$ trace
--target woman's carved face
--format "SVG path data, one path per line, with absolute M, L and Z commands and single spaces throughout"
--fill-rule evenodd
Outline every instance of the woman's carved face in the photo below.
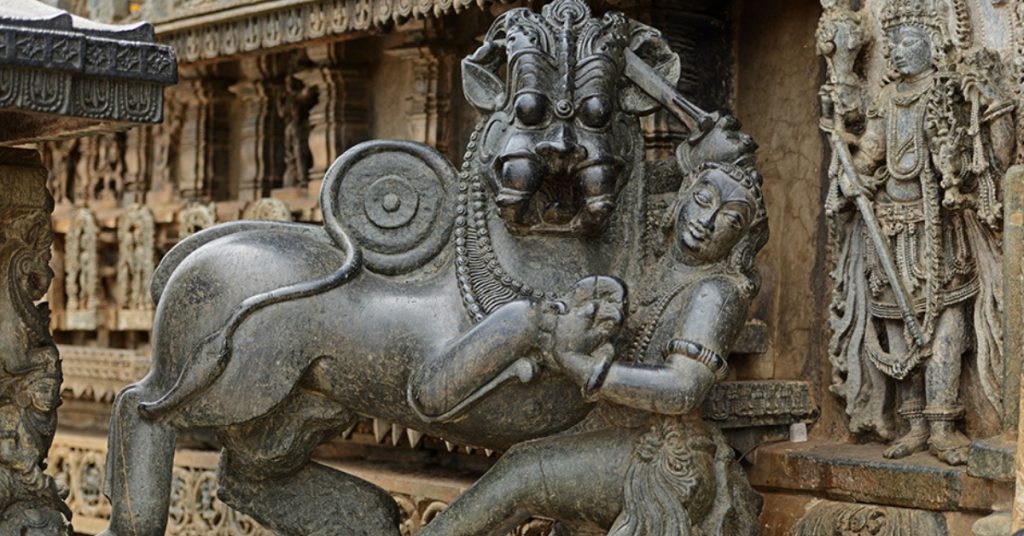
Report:
M 931 68 L 933 59 L 931 38 L 928 33 L 917 27 L 908 25 L 900 25 L 888 31 L 888 35 L 891 59 L 894 67 L 899 74 L 905 77 L 911 77 L 922 73 Z
M 718 169 L 708 169 L 700 174 L 695 183 L 684 195 L 675 225 L 677 244 L 685 257 L 701 263 L 711 263 L 725 258 L 747 231 L 755 214 L 754 202 L 749 192 L 723 171 Z

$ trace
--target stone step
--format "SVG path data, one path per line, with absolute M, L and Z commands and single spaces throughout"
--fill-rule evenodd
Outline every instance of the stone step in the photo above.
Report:
M 920 453 L 898 460 L 889 460 L 882 456 L 883 444 L 848 444 L 813 440 L 805 443 L 781 443 L 760 447 L 755 454 L 755 462 L 750 473 L 751 483 L 760 490 L 811 494 L 836 500 L 938 511 L 966 510 L 992 512 L 999 504 L 1008 504 L 1012 496 L 1011 484 L 971 476 L 964 467 L 948 466 L 927 453 Z

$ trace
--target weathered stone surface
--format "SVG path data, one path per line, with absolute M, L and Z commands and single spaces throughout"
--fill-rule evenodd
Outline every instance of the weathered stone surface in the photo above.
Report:
M 981 478 L 1006 482 L 1014 482 L 1014 463 L 1017 446 L 1017 438 L 1012 432 L 991 438 L 973 441 L 969 450 L 967 469 L 969 475 Z
M 755 486 L 772 489 L 806 493 L 831 499 L 941 511 L 960 510 L 992 511 L 993 506 L 1009 500 L 1011 492 L 1007 485 L 970 476 L 964 468 L 951 467 L 920 453 L 901 460 L 890 460 L 883 457 L 881 448 L 876 445 L 837 444 L 812 441 L 804 444 L 783 443 L 759 448 L 750 477 Z
M 846 503 L 837 503 L 824 501 L 814 504 L 792 530 L 792 536 L 831 536 L 837 533 L 852 536 L 900 536 L 904 534 L 915 534 L 941 536 L 949 535 L 944 518 L 935 512 Z
M 56 409 L 60 402 L 61 365 L 58 353 L 49 332 L 49 310 L 45 303 L 37 306 L 35 302 L 43 297 L 53 277 L 50 267 L 51 227 L 49 219 L 53 201 L 45 186 L 46 172 L 35 151 L 3 148 L 0 153 L 0 265 L 0 378 L 4 389 L 0 393 L 0 510 L 0 534 L 23 534 L 36 530 L 38 534 L 71 535 L 70 512 L 62 501 L 58 484 L 43 472 L 47 451 L 56 430 Z
M 818 50 L 827 62 L 827 79 L 821 90 L 822 128 L 831 142 L 830 185 L 825 205 L 829 217 L 833 291 L 830 318 L 833 336 L 829 351 L 833 372 L 832 391 L 845 401 L 851 433 L 890 442 L 885 456 L 898 459 L 926 449 L 948 464 L 967 464 L 969 440 L 955 424 L 969 414 L 963 429 L 974 438 L 992 435 L 1003 429 L 1005 363 L 1020 358 L 1004 354 L 1003 331 L 1002 183 L 1017 151 L 1013 128 L 1014 93 L 1004 76 L 1006 58 L 999 52 L 1005 41 L 978 31 L 964 2 L 887 0 L 852 10 L 846 2 L 822 2 L 825 7 L 818 30 Z M 872 42 L 884 55 L 863 55 Z M 961 391 L 961 376 L 968 378 Z

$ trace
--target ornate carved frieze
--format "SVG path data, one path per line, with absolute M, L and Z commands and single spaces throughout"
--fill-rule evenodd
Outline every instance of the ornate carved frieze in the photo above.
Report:
M 262 527 L 251 518 L 234 510 L 217 498 L 216 452 L 183 450 L 175 458 L 167 536 L 270 536 L 274 533 Z M 49 474 L 69 492 L 66 501 L 76 518 L 76 531 L 94 535 L 110 518 L 110 505 L 102 495 L 105 467 L 106 447 L 102 439 L 91 436 L 68 433 L 60 436 L 55 440 L 48 459 Z M 448 507 L 452 497 L 446 492 L 443 497 L 431 497 L 428 490 L 445 487 L 429 483 L 429 478 L 415 476 L 403 481 L 392 472 L 363 469 L 361 475 L 373 481 L 388 482 L 390 495 L 398 507 L 401 536 L 414 535 L 439 513 Z M 509 536 L 550 536 L 553 522 L 539 519 L 529 521 L 516 528 Z
M 813 387 L 810 382 L 798 381 L 772 380 L 774 381 L 737 381 L 720 383 L 713 388 L 704 403 L 702 413 L 705 418 L 714 422 L 723 429 L 760 426 L 789 425 L 793 423 L 811 421 L 817 418 L 818 410 L 813 397 Z
M 100 302 L 98 237 L 99 229 L 92 211 L 87 208 L 79 208 L 74 211 L 65 239 L 64 260 L 64 282 L 66 302 L 64 308 L 64 329 L 75 330 L 94 330 L 99 324 L 97 312 Z
M 45 295 L 53 277 L 50 266 L 52 198 L 46 189 L 46 172 L 34 150 L 0 149 L 0 247 L 0 376 L 0 526 L 0 534 L 24 534 L 30 531 L 46 534 L 70 535 L 70 513 L 61 500 L 58 485 L 43 472 L 46 453 L 56 429 L 56 409 L 60 402 L 61 365 L 59 355 L 49 333 L 49 310 L 47 305 L 34 303 Z
M 96 402 L 112 402 L 115 394 L 126 385 L 142 378 L 150 365 L 150 358 L 135 351 L 109 348 L 61 345 L 59 349 L 61 354 L 64 381 L 63 386 L 65 397 Z
M 77 21 L 67 13 L 38 2 L 22 2 L 18 9 L 0 11 L 0 109 L 17 113 L 38 112 L 113 122 L 158 122 L 161 117 L 163 87 L 177 81 L 176 57 L 169 46 L 153 43 L 153 29 L 148 24 L 120 27 Z M 90 122 L 73 123 L 52 121 L 32 122 L 24 121 L 0 135 L 0 142 L 29 141 L 58 137 L 66 137 L 89 127 Z
M 289 45 L 354 32 L 384 27 L 416 18 L 444 16 L 449 13 L 485 7 L 492 0 L 289 0 L 285 2 L 239 2 L 226 6 L 220 2 L 184 9 L 177 5 L 171 7 L 170 2 L 148 2 L 144 4 L 157 18 L 148 17 L 144 9 L 140 14 L 143 19 L 158 21 L 157 30 L 161 40 L 175 48 L 182 60 L 189 63 Z M 214 10 L 218 11 L 201 18 L 194 18 L 196 14 Z M 160 24 L 160 18 L 168 21 Z
M 155 265 L 155 224 L 151 210 L 146 205 L 136 205 L 123 212 L 118 220 L 117 229 L 118 247 L 117 270 L 117 288 L 116 330 L 149 330 L 152 325 L 153 305 L 149 290 L 149 285 Z

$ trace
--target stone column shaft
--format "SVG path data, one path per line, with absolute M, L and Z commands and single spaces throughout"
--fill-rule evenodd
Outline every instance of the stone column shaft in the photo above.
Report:
M 54 276 L 49 266 L 52 240 L 51 214 L 54 203 L 46 187 L 47 172 L 34 150 L 0 148 L 0 257 L 0 376 L 4 387 L 0 404 L 0 534 L 69 534 L 71 513 L 61 499 L 55 481 L 43 472 L 43 463 L 56 429 L 56 409 L 60 400 L 61 369 L 58 353 L 49 332 L 49 307 L 34 303 L 44 296 Z
M 311 163 L 308 178 L 312 180 L 321 179 L 333 160 L 350 147 L 369 138 L 369 107 L 367 89 L 368 82 L 365 71 L 355 66 L 321 65 L 299 72 L 295 75 L 315 97 L 315 102 L 309 111 L 309 144 Z

